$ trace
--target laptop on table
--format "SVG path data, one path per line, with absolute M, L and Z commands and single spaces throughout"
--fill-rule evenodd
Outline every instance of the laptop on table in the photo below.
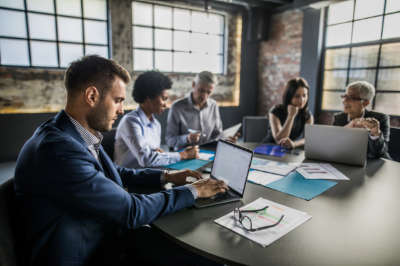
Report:
M 365 165 L 367 156 L 368 140 L 368 132 L 366 129 L 358 128 L 349 128 L 336 126 L 320 125 L 312 125 L 306 124 L 305 129 L 305 156 L 307 159 L 311 159 L 341 163 L 352 165 L 363 166 Z
M 230 202 L 238 201 L 242 199 L 244 194 L 246 184 L 253 155 L 253 151 L 224 140 L 218 140 L 215 157 L 210 176 L 212 178 L 225 181 L 227 184 L 229 189 L 226 193 L 222 193 L 210 198 L 197 198 L 194 205 L 197 208 L 207 207 Z

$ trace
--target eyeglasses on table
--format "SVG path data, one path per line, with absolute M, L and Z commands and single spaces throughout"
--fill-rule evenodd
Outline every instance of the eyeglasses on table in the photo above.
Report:
M 246 213 L 255 213 L 260 212 L 265 210 L 270 206 L 266 206 L 260 209 L 250 210 L 240 210 L 239 208 L 235 208 L 234 211 L 234 217 L 235 221 L 239 222 L 243 228 L 247 231 L 252 232 L 263 230 L 277 226 L 283 220 L 284 216 L 283 214 L 276 223 L 269 225 L 256 228 L 253 228 L 252 221 L 250 217 L 246 215 L 243 214 Z

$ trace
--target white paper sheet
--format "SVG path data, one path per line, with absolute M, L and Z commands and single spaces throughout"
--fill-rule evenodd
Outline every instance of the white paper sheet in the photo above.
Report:
M 284 177 L 284 176 L 274 174 L 260 171 L 254 170 L 255 171 L 250 171 L 248 177 L 248 181 L 250 181 L 257 184 L 264 185 L 264 186 L 268 184 L 278 180 Z
M 278 162 L 265 159 L 257 158 L 253 158 L 251 166 L 251 168 L 257 170 L 266 172 L 280 175 L 285 176 L 287 175 L 297 167 L 301 163 L 290 163 Z
M 207 153 L 199 152 L 199 158 L 197 159 L 203 160 L 210 161 L 213 156 L 215 156 L 215 154 Z
M 216 223 L 229 229 L 259 244 L 264 247 L 269 245 L 289 232 L 311 218 L 311 216 L 306 213 L 268 200 L 263 198 L 260 198 L 255 201 L 241 208 L 241 209 L 246 210 L 259 209 L 269 205 L 269 207 L 264 211 L 253 214 L 247 213 L 245 214 L 251 218 L 254 228 L 255 228 L 275 223 L 281 216 L 283 213 L 284 217 L 280 223 L 274 227 L 254 232 L 249 232 L 242 228 L 242 227 L 233 217 L 233 211 L 222 217 L 215 220 Z
M 344 175 L 330 164 L 326 163 L 303 163 L 295 170 L 299 173 L 305 178 L 308 179 L 319 179 L 340 180 L 349 180 L 349 178 Z

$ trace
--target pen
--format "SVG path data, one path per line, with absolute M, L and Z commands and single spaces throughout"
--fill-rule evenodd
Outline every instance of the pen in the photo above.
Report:
M 204 137 L 205 136 L 207 135 L 204 134 L 200 132 L 202 131 L 192 129 L 188 129 L 188 132 L 192 134 L 199 133 L 200 133 L 200 135 Z

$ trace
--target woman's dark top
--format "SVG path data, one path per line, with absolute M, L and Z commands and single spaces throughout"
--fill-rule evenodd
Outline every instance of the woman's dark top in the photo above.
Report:
M 304 138 L 304 130 L 306 122 L 308 121 L 311 116 L 312 115 L 310 111 L 306 111 L 305 113 L 301 111 L 299 111 L 294 120 L 292 128 L 290 134 L 289 138 L 293 141 L 303 138 Z M 275 106 L 271 108 L 270 113 L 274 114 L 280 121 L 282 126 L 283 126 L 288 116 L 287 109 L 288 108 L 281 104 Z M 268 136 L 266 139 L 268 143 L 274 143 L 275 141 L 272 135 L 272 131 L 269 123 Z

